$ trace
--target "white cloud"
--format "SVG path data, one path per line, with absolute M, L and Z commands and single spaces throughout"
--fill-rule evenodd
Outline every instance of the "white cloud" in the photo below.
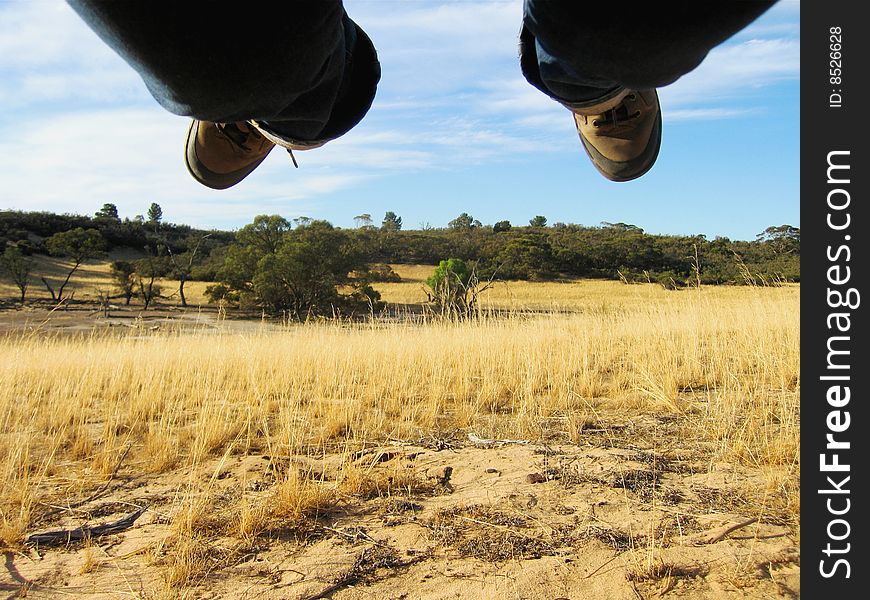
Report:
M 136 102 L 149 101 L 150 97 L 138 75 L 88 28 L 64 1 L 47 2 L 18 2 L 0 3 L 0 100 L 6 108 L 31 107 L 35 104 L 61 100 L 67 103 L 81 101 L 106 105 L 117 101 Z
M 673 84 L 659 91 L 663 100 L 674 106 L 684 106 L 694 104 L 706 105 L 720 103 L 724 100 L 745 98 L 762 93 L 764 88 L 781 81 L 798 79 L 800 74 L 799 41 L 790 39 L 753 39 L 734 45 L 725 45 L 714 49 L 697 69 L 689 73 Z
M 706 121 L 745 117 L 752 115 L 757 111 L 750 109 L 712 108 L 682 109 L 669 110 L 666 106 L 663 110 L 669 123 L 674 122 L 701 120 Z
M 369 176 L 363 172 L 338 172 L 314 168 L 295 170 L 286 154 L 275 151 L 245 184 L 220 193 L 201 187 L 184 170 L 182 155 L 187 119 L 173 116 L 156 107 L 150 109 L 128 109 L 71 113 L 47 119 L 31 127 L 15 132 L 0 129 L 0 153 L 5 159 L 0 165 L 0 179 L 4 185 L 4 198 L 11 208 L 90 214 L 104 202 L 115 202 L 122 214 L 129 216 L 142 213 L 151 202 L 156 200 L 167 208 L 167 217 L 183 222 L 206 224 L 243 216 L 247 218 L 262 211 L 253 207 L 276 206 L 288 214 L 309 211 L 319 196 L 355 186 Z
M 395 95 L 421 99 L 425 102 L 444 95 L 473 91 L 481 80 L 517 71 L 517 39 L 522 16 L 521 1 L 499 2 L 460 2 L 444 3 L 363 1 L 357 0 L 346 3 L 348 12 L 374 40 L 383 68 L 382 92 L 388 99 Z
M 83 26 L 78 18 L 65 2 L 7 2 L 0 5 L 0 21 L 4 25 L 0 31 L 0 69 L 17 69 L 66 64 L 72 62 L 105 61 L 105 52 L 98 47 L 99 40 Z

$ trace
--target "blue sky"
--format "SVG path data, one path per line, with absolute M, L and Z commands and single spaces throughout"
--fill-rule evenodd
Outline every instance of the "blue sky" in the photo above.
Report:
M 405 228 L 440 227 L 463 211 L 488 224 L 504 219 L 523 225 L 537 213 L 556 221 L 596 225 L 603 221 L 633 223 L 653 233 L 724 235 L 736 239 L 751 239 L 769 225 L 799 224 L 799 1 L 783 0 L 760 19 L 714 51 L 698 69 L 660 91 L 665 123 L 662 151 L 654 170 L 635 182 L 615 184 L 598 175 L 584 154 L 568 112 L 523 81 L 517 62 L 516 39 L 521 17 L 521 0 L 471 1 L 346 0 L 347 10 L 376 42 L 384 74 L 373 109 L 355 130 L 318 150 L 296 154 L 301 168 L 294 170 L 285 152 L 275 151 L 247 180 L 222 193 L 202 187 L 188 175 L 181 159 L 188 119 L 166 113 L 150 96 L 136 74 L 94 35 L 61 0 L 0 1 L 0 208 L 91 214 L 107 201 L 117 205 L 122 216 L 143 214 L 152 201 L 161 204 L 166 220 L 206 227 L 238 228 L 262 213 L 327 219 L 340 227 L 354 227 L 353 216 L 368 212 L 377 223 L 389 209 L 403 217 Z

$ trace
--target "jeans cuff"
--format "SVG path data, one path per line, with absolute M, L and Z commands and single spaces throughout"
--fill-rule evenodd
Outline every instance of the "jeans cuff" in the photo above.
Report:
M 575 111 L 581 111 L 590 107 L 600 105 L 619 96 L 625 89 L 625 86 L 617 86 L 611 90 L 607 91 L 600 96 L 593 99 L 576 102 L 571 102 L 551 96 L 570 110 Z
M 602 88 L 600 89 L 589 87 L 589 97 L 578 101 L 569 100 L 557 94 L 547 86 L 541 75 L 538 60 L 535 37 L 524 24 L 520 32 L 519 43 L 520 64 L 523 75 L 530 84 L 554 100 L 570 109 L 580 109 L 600 103 L 618 95 L 624 88 L 619 85 L 609 89 Z
M 258 121 L 254 124 L 268 138 L 279 145 L 296 149 L 306 149 L 318 147 L 345 134 L 358 124 L 367 113 L 373 102 L 381 75 L 381 69 L 376 50 L 370 38 L 357 24 L 345 16 L 344 26 L 355 28 L 352 38 L 356 40 L 352 51 L 347 53 L 345 73 L 346 81 L 343 85 L 344 89 L 337 99 L 329 119 L 315 140 L 305 140 L 296 138 L 283 127 L 281 120 L 265 121 Z

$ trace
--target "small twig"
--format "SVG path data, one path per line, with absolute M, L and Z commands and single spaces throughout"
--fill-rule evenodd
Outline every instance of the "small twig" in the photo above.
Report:
M 363 538 L 368 541 L 380 547 L 388 547 L 388 546 L 379 542 L 374 539 L 364 531 L 359 530 L 352 534 L 333 528 L 325 526 L 321 526 L 323 529 L 342 536 L 352 541 L 356 542 L 359 538 Z
M 538 540 L 535 537 L 518 531 L 510 527 L 480 520 L 460 515 L 457 515 L 458 518 L 464 520 L 486 526 L 504 530 L 527 539 L 534 540 Z
M 617 553 L 616 555 L 607 560 L 597 567 L 591 572 L 584 576 L 584 580 L 590 578 L 603 568 L 621 556 Z
M 131 551 L 119 556 L 111 557 L 120 560 L 124 560 L 133 556 L 141 554 L 148 551 L 152 548 L 152 544 L 147 544 L 135 550 Z
M 736 524 L 723 527 L 719 529 L 710 530 L 701 536 L 700 542 L 706 544 L 712 544 L 719 541 L 732 532 L 741 528 L 745 527 L 758 521 L 758 517 L 752 517 Z
M 469 441 L 477 445 L 491 446 L 492 445 L 505 445 L 510 444 L 525 445 L 529 444 L 529 440 L 496 439 L 490 439 L 482 438 L 473 433 L 469 432 L 467 435 Z
M 116 557 L 110 556 L 102 546 L 98 546 L 103 553 L 110 561 L 116 569 L 123 579 L 127 586 L 129 590 L 130 595 L 135 597 L 138 596 L 132 586 L 129 580 L 124 572 L 120 567 L 117 562 Z
M 631 588 L 635 595 L 637 599 L 638 600 L 645 600 L 644 598 L 638 589 L 634 582 L 630 582 L 631 584 Z
M 114 478 L 117 474 L 124 460 L 130 451 L 133 445 L 132 443 L 128 443 L 128 444 L 112 471 L 107 481 L 93 494 L 82 502 L 75 505 L 78 506 L 88 503 L 96 499 L 106 491 Z

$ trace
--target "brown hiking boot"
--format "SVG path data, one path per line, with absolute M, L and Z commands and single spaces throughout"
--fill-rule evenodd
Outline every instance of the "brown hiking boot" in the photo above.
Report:
M 645 174 L 654 164 L 658 154 L 661 142 L 662 119 L 656 89 L 638 90 L 621 89 L 616 91 L 608 98 L 581 108 L 571 107 L 583 146 L 597 170 L 609 180 L 620 182 L 633 180 Z
M 246 122 L 226 123 L 217 123 L 194 120 L 189 129 L 187 138 L 185 160 L 188 170 L 195 179 L 204 185 L 213 189 L 226 189 L 238 183 L 259 166 L 274 147 L 274 143 L 262 135 L 258 129 Z

